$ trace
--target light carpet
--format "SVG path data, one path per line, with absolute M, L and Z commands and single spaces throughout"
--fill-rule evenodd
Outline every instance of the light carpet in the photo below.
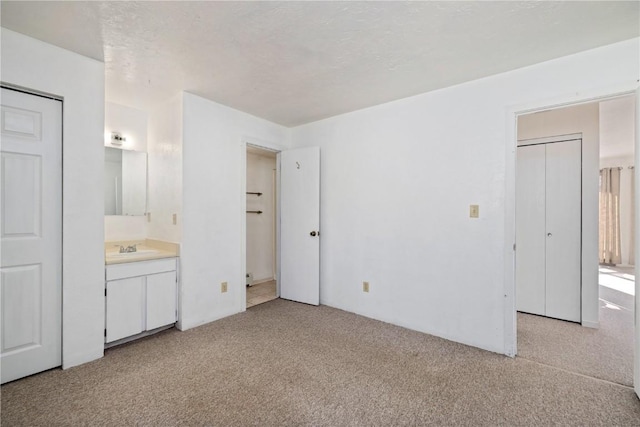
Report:
M 631 388 L 587 377 L 522 359 L 513 359 L 324 306 L 314 307 L 278 299 L 255 307 L 245 312 L 184 332 L 173 330 L 107 350 L 104 358 L 66 371 L 53 370 L 5 385 L 1 390 L 1 421 L 3 426 L 44 425 L 194 425 L 244 426 L 249 425 L 326 425 L 331 426 L 418 425 L 640 425 L 640 403 Z
M 634 296 L 600 285 L 600 325 L 598 329 L 588 328 L 575 323 L 528 314 L 518 313 L 517 322 L 518 328 L 518 357 L 524 358 L 593 377 L 629 386 L 633 386 L 633 349 L 634 317 L 633 312 Z

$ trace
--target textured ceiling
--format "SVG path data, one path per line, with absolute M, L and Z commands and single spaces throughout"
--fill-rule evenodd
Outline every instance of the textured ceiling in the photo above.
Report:
M 638 36 L 640 24 L 639 2 L 239 2 L 21 2 L 1 1 L 1 26 L 105 62 L 106 66 L 106 97 L 110 101 L 146 110 L 179 91 L 184 90 L 283 125 L 292 126 L 471 80 Z

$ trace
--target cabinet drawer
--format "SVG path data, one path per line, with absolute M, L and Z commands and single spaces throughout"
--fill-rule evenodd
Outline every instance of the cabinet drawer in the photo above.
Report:
M 151 274 L 167 272 L 176 270 L 177 260 L 176 258 L 167 258 L 165 259 L 161 259 L 110 265 L 106 266 L 106 280 L 108 281 Z

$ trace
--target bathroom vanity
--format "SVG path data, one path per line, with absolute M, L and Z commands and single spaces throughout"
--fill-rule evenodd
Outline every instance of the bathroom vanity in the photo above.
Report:
M 138 241 L 109 242 L 105 244 L 105 302 L 106 306 L 105 327 L 105 348 L 148 335 L 173 326 L 177 320 L 178 244 L 150 240 Z

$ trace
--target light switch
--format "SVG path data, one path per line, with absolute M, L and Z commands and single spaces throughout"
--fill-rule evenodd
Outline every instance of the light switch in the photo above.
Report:
M 172 216 L 172 219 L 173 225 L 177 225 L 177 214 L 174 213 Z
M 469 214 L 470 218 L 479 218 L 479 205 L 470 205 L 470 207 Z

